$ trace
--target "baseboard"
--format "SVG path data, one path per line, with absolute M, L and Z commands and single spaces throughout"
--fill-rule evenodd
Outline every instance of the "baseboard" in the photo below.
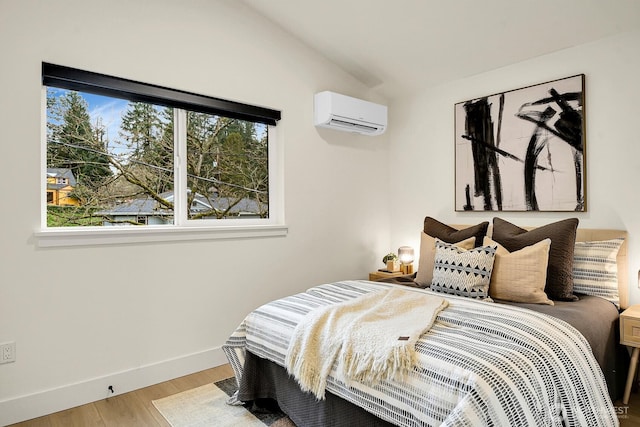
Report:
M 124 393 L 225 364 L 227 360 L 221 348 L 219 347 L 200 352 L 108 375 L 31 394 L 8 399 L 0 401 L 0 427 L 42 416 L 106 398 L 108 386 L 112 385 L 114 389 L 112 396 Z

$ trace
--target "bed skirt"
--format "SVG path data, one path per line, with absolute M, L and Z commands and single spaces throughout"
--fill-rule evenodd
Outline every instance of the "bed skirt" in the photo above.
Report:
M 313 394 L 303 392 L 296 381 L 287 374 L 286 370 L 275 363 L 247 352 L 244 367 L 244 374 L 240 383 L 238 396 L 239 400 L 246 402 L 261 399 L 275 399 L 282 411 L 287 414 L 297 426 L 314 427 L 390 427 L 392 424 L 379 418 L 363 409 L 340 398 L 327 391 L 325 395 L 325 400 L 318 401 Z

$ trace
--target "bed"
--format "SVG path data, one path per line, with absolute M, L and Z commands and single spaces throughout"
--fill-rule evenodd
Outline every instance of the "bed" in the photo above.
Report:
M 412 280 L 401 284 L 352 280 L 314 286 L 306 291 L 265 304 L 248 315 L 226 342 L 223 349 L 235 373 L 239 388 L 231 401 L 238 403 L 267 398 L 276 400 L 281 408 L 299 426 L 371 426 L 490 425 L 619 425 L 613 401 L 621 394 L 628 364 L 628 354 L 618 343 L 618 310 L 627 306 L 626 238 L 615 254 L 618 284 L 617 305 L 599 296 L 578 294 L 577 300 L 554 300 L 553 305 L 547 304 L 494 300 L 490 302 L 458 295 L 444 294 L 449 306 L 439 313 L 433 325 L 415 344 L 419 363 L 404 381 L 387 380 L 375 384 L 343 383 L 329 374 L 324 399 L 320 400 L 311 393 L 301 391 L 299 383 L 284 368 L 288 344 L 297 326 L 311 312 L 320 307 L 333 305 L 387 289 L 398 288 L 418 294 L 443 295 Z M 597 242 L 626 237 L 626 231 L 578 229 L 572 237 L 573 241 Z M 472 227 L 456 226 L 449 229 L 463 231 Z M 485 227 L 482 233 L 486 235 L 497 232 Z M 458 243 L 462 236 L 454 235 L 448 238 Z

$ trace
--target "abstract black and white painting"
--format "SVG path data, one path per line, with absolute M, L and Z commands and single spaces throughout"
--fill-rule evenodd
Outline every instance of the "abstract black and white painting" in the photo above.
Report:
M 584 74 L 565 78 L 467 101 L 455 104 L 455 210 L 460 211 L 586 211 L 585 186 L 585 161 Z

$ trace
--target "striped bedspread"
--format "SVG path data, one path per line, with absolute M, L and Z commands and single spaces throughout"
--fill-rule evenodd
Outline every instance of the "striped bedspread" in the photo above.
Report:
M 330 375 L 327 381 L 328 391 L 366 409 L 380 418 L 400 426 L 619 426 L 613 405 L 609 397 L 603 375 L 585 339 L 570 325 L 553 317 L 521 308 L 448 295 L 449 307 L 440 313 L 432 327 L 417 341 L 418 365 L 402 383 L 382 382 L 373 387 L 353 382 L 349 388 Z M 242 377 L 245 351 L 284 366 L 285 354 L 294 328 L 309 311 L 319 307 L 348 300 L 367 293 L 396 285 L 363 281 L 344 281 L 314 287 L 305 292 L 276 300 L 264 305 L 248 315 L 226 342 L 223 349 L 238 379 Z M 410 288 L 415 292 L 431 292 L 424 290 Z

